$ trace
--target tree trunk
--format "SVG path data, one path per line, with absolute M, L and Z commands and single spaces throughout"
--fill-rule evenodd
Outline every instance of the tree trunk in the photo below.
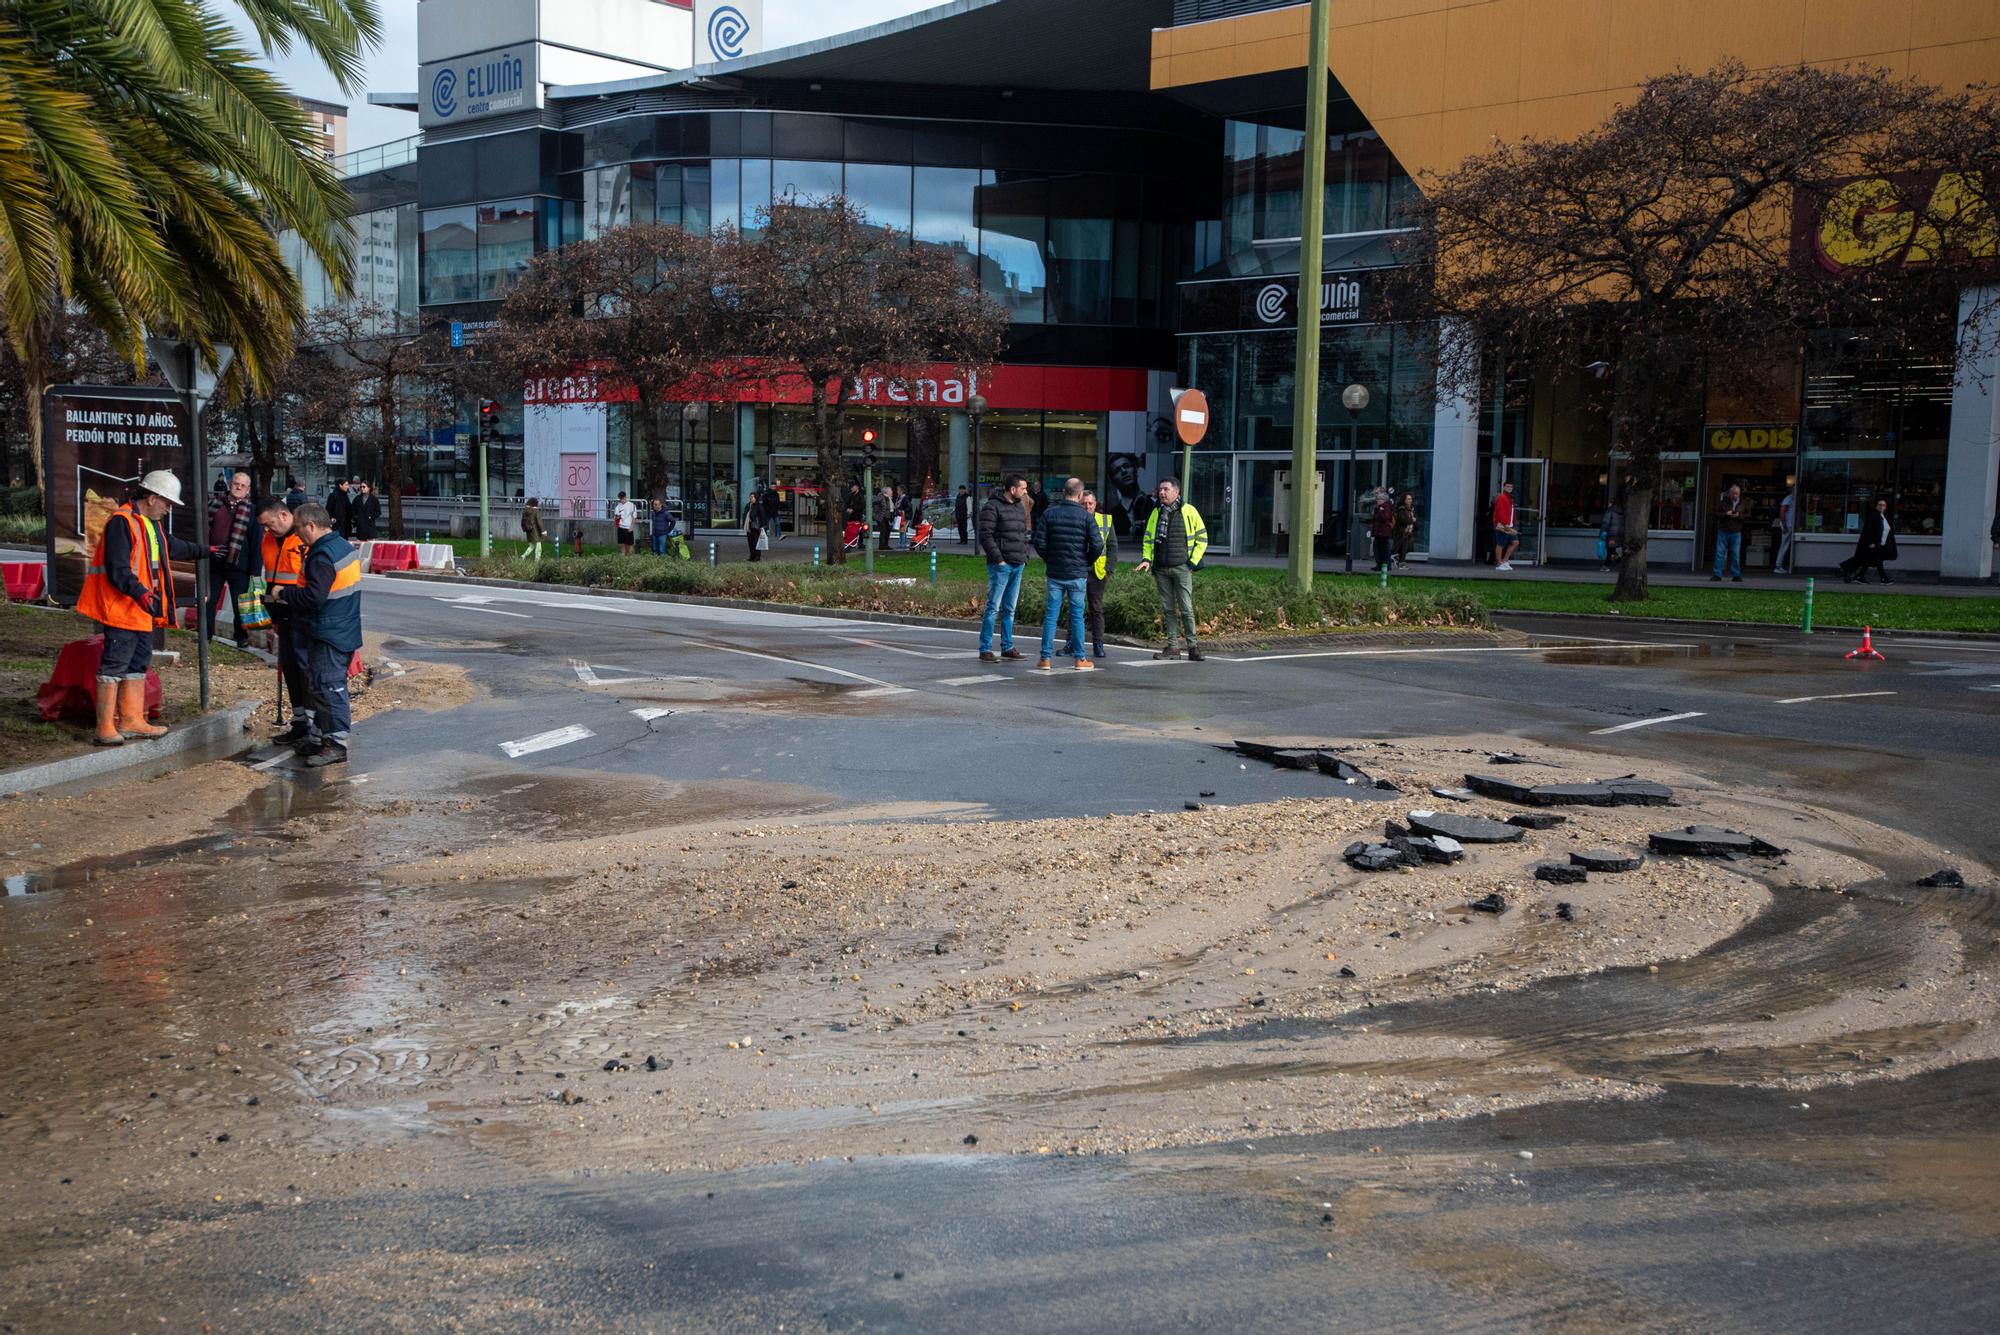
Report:
M 1647 545 L 1653 500 L 1657 485 L 1657 463 L 1649 476 L 1633 476 L 1622 488 L 1625 506 L 1622 554 L 1616 584 L 1609 600 L 1613 602 L 1643 602 L 1649 598 L 1647 579 Z
M 647 499 L 663 496 L 666 483 L 667 467 L 658 412 L 647 393 L 641 388 L 637 395 L 636 409 L 640 416 L 642 438 L 645 444 L 644 467 L 642 477 L 642 495 Z
M 812 386 L 812 398 L 815 450 L 822 483 L 822 498 L 826 529 L 827 560 L 829 565 L 843 565 L 847 562 L 844 543 L 846 478 L 845 464 L 838 438 L 839 413 L 828 404 L 823 380 L 815 380 Z M 864 523 L 870 517 L 864 511 Z
M 47 388 L 48 369 L 45 359 L 31 351 L 29 356 L 22 358 L 22 368 L 29 436 L 31 465 L 36 487 L 41 496 L 41 510 L 44 516 L 48 515 L 47 481 L 44 469 L 44 401 Z
M 380 437 L 384 462 L 385 481 L 390 490 L 389 521 L 389 536 L 400 541 L 403 537 L 401 470 L 401 457 L 396 435 L 397 400 L 394 378 L 385 372 L 377 383 L 382 387 L 377 396 Z

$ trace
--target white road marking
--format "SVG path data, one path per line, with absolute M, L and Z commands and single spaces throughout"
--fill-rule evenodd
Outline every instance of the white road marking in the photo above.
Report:
M 499 744 L 499 748 L 510 758 L 516 758 L 566 745 L 596 736 L 591 730 L 580 725 L 571 725 L 525 738 Z
M 1594 730 L 1591 735 L 1608 735 L 1651 726 L 1705 716 L 1704 712 L 1694 711 L 1653 718 L 1642 719 L 1615 726 Z
M 634 716 L 645 722 L 650 722 L 660 718 L 674 715 L 676 711 L 672 709 L 660 707 L 643 707 L 628 711 Z
M 876 687 L 855 692 L 853 698 L 868 698 L 913 693 L 912 688 L 890 685 Z
M 251 765 L 252 770 L 263 771 L 268 770 L 282 763 L 296 758 L 295 753 L 288 747 L 277 755 Z
M 527 614 L 506 611 L 498 608 L 481 606 L 469 606 L 462 609 L 484 613 L 505 616 L 520 619 L 533 619 Z
M 963 650 L 955 649 L 939 652 L 935 652 L 886 644 L 876 640 L 855 637 L 843 634 L 836 637 L 850 643 L 906 655 L 935 660 L 953 660 L 962 658 L 964 654 Z
M 1974 687 L 1968 688 L 1975 691 L 1992 692 L 2000 692 L 2000 684 Z
M 1567 646 L 1541 645 L 1518 646 L 1506 645 L 1426 648 L 1376 649 L 1312 651 L 1242 657 L 1219 657 L 1215 661 L 1238 663 L 1249 663 L 1316 658 L 1539 652 L 1561 653 L 1573 651 Z M 1687 644 L 1642 642 L 1599 641 L 1593 644 L 1576 646 L 1577 650 L 1610 648 L 1648 650 L 1691 649 L 1699 646 Z
M 620 685 L 651 681 L 655 678 L 643 675 L 632 675 L 608 678 L 599 676 L 592 665 L 578 660 L 571 660 L 571 667 L 583 685 L 596 687 Z M 607 668 L 606 671 L 621 672 L 632 672 L 633 670 L 618 668 Z
M 1011 679 L 1006 676 L 995 674 L 987 674 L 971 676 L 947 678 L 937 680 L 936 684 L 946 686 L 967 686 L 981 684 L 989 682 L 1003 682 Z
M 1898 636 L 1893 642 L 1902 647 L 1917 647 L 1977 653 L 2000 654 L 2000 647 L 1949 641 L 1922 639 L 1911 639 Z
M 795 658 L 791 658 L 690 638 L 689 643 L 700 647 L 823 672 L 856 681 L 880 689 L 869 694 L 907 693 L 909 689 L 870 676 Z
M 1918 661 L 1911 666 L 1931 667 L 1938 670 L 1915 674 L 1926 677 L 1941 677 L 1991 675 L 2000 672 L 2000 664 L 1984 663 L 1965 665 L 1956 665 L 1940 663 L 1933 661 Z
M 1836 694 L 1780 699 L 1773 703 L 1784 705 L 1821 701 L 1888 696 L 1898 694 L 1894 691 L 1878 691 L 1873 692 Z
M 461 605 L 476 605 L 489 604 L 500 600 L 492 596 L 476 594 L 468 594 L 456 597 L 449 597 L 437 596 L 436 600 L 443 603 Z

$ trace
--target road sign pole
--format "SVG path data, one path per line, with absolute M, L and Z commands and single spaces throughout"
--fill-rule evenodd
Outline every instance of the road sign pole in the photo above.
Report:
M 482 558 L 491 556 L 490 503 L 488 477 L 488 460 L 487 435 L 483 419 L 480 424 L 478 435 L 480 523 L 480 554 Z
M 1302 213 L 1296 310 L 1297 345 L 1295 358 L 1290 581 L 1300 592 L 1310 592 L 1314 576 L 1315 487 L 1320 369 L 1320 302 L 1329 71 L 1328 64 L 1330 0 L 1311 0 L 1308 60 Z

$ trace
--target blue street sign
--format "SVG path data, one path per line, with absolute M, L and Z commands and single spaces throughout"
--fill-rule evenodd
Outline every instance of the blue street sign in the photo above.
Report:
M 345 465 L 348 455 L 348 440 L 346 436 L 329 434 L 324 437 L 325 461 L 328 466 Z
M 464 328 L 462 322 L 454 320 L 450 324 L 450 346 L 454 349 L 462 349 L 464 345 Z

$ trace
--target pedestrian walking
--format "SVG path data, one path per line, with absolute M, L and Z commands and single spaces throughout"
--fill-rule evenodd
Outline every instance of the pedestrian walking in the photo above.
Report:
M 1066 604 L 1068 615 L 1068 645 L 1076 670 L 1094 670 L 1095 664 L 1083 654 L 1086 588 L 1094 563 L 1104 548 L 1095 522 L 1082 503 L 1085 488 L 1080 478 L 1067 478 L 1060 498 L 1050 502 L 1034 532 L 1033 546 L 1045 562 L 1047 585 L 1039 670 L 1051 671 L 1055 632 Z
M 214 639 L 218 609 L 227 601 L 234 615 L 255 574 L 258 551 L 253 534 L 255 519 L 251 500 L 252 480 L 248 473 L 239 471 L 228 476 L 222 502 L 211 514 L 208 546 L 217 554 L 212 573 L 216 586 L 204 611 L 208 636 Z M 239 648 L 248 648 L 248 633 L 239 620 L 234 621 L 233 640 Z
M 1897 558 L 1897 545 L 1887 497 L 1878 497 L 1871 512 L 1863 516 L 1854 554 L 1839 565 L 1845 581 L 1867 583 L 1866 572 L 1872 565 L 1883 585 L 1893 583 L 1883 565 Z
M 753 563 L 762 561 L 763 552 L 768 548 L 769 540 L 766 534 L 765 522 L 761 493 L 754 492 L 744 508 L 743 529 L 748 545 L 748 560 Z
M 1182 500 L 1177 481 L 1162 478 L 1156 489 L 1157 503 L 1147 520 L 1137 571 L 1153 571 L 1168 643 L 1154 658 L 1180 659 L 1184 638 L 1186 658 L 1202 662 L 1192 598 L 1193 570 L 1199 567 L 1209 544 L 1204 521 L 1194 506 Z
M 758 496 L 767 533 L 773 545 L 783 539 L 782 512 L 783 500 L 774 479 L 766 482 Z
M 885 484 L 872 500 L 872 520 L 878 534 L 877 550 L 885 552 L 889 550 L 895 510 L 894 488 Z
M 1014 622 L 1022 572 L 1032 551 L 1025 509 L 1026 481 L 1014 474 L 992 493 L 980 509 L 977 526 L 979 543 L 988 565 L 988 593 L 981 620 L 980 661 L 989 663 L 1025 657 L 1014 645 Z M 999 635 L 1000 651 L 994 651 L 996 629 Z
M 282 601 L 282 590 L 302 586 L 306 545 L 297 531 L 294 510 L 282 500 L 268 502 L 258 514 L 262 533 L 259 556 L 269 593 L 266 606 L 272 621 L 275 657 L 284 689 L 292 698 L 291 726 L 272 737 L 275 743 L 296 748 L 315 736 L 315 708 L 309 680 L 304 644 L 295 627 L 295 615 Z M 316 742 L 307 752 L 318 749 Z
M 102 646 L 96 682 L 94 743 L 101 746 L 122 745 L 127 738 L 151 739 L 169 731 L 147 722 L 144 689 L 156 631 L 172 625 L 176 606 L 172 561 L 210 560 L 211 552 L 165 532 L 159 522 L 173 509 L 183 504 L 179 478 L 167 470 L 156 470 L 142 477 L 134 497 L 106 518 L 74 610 L 100 627 Z
M 639 510 L 624 491 L 617 493 L 617 502 L 613 509 L 613 515 L 617 545 L 621 556 L 631 556 L 634 550 L 636 524 Z
M 525 502 L 520 518 L 523 537 L 526 542 L 526 559 L 540 561 L 546 534 L 538 498 L 530 497 Z
M 1773 572 L 1781 574 L 1792 574 L 1792 560 L 1796 526 L 1796 493 L 1788 491 L 1781 500 L 1772 524 L 1775 541 L 1775 551 L 1773 559 Z
M 1624 513 L 1621 503 L 1613 499 L 1607 505 L 1602 518 L 1598 542 L 1598 553 L 1601 574 L 1610 572 L 1614 564 L 1622 560 L 1623 551 Z
M 1368 526 L 1373 548 L 1373 569 L 1386 572 L 1392 560 L 1395 523 L 1395 508 L 1385 487 L 1377 486 L 1374 491 L 1374 497 L 1368 522 Z
M 308 504 L 294 515 L 295 527 L 307 547 L 300 585 L 279 590 L 278 599 L 294 618 L 294 632 L 302 637 L 318 745 L 308 752 L 311 740 L 295 745 L 312 768 L 347 762 L 352 719 L 348 691 L 349 665 L 362 643 L 360 596 L 361 570 L 358 551 L 343 537 L 332 530 L 330 514 L 322 507 Z
M 954 503 L 954 518 L 960 545 L 967 545 L 969 541 L 973 504 L 969 486 L 961 484 Z
M 1095 493 L 1085 491 L 1083 505 L 1097 529 L 1102 549 L 1092 563 L 1086 586 L 1085 620 L 1094 658 L 1105 659 L 1104 636 L 1105 629 L 1104 600 L 1109 579 L 1116 566 L 1118 551 L 1114 517 L 1100 510 Z M 1081 650 L 1079 646 L 1067 651 L 1081 657 Z
M 1511 557 L 1521 544 L 1516 523 L 1512 481 L 1503 483 L 1491 509 L 1495 570 L 1512 572 Z
M 1734 582 L 1743 582 L 1742 555 L 1744 525 L 1748 510 L 1740 485 L 1731 484 L 1719 499 L 1716 514 L 1716 528 L 1712 582 L 1722 582 L 1726 572 Z
M 353 500 L 350 479 L 340 478 L 329 492 L 324 506 L 331 519 L 333 529 L 344 538 L 351 532 Z
M 376 538 L 382 508 L 380 498 L 371 483 L 363 482 L 359 484 L 359 495 L 354 504 L 354 529 L 356 539 L 360 541 L 372 541 Z
M 1407 568 L 1409 556 L 1413 550 L 1417 528 L 1417 509 L 1413 490 L 1405 490 L 1400 496 L 1395 513 L 1393 527 L 1393 551 L 1394 565 L 1401 570 Z

